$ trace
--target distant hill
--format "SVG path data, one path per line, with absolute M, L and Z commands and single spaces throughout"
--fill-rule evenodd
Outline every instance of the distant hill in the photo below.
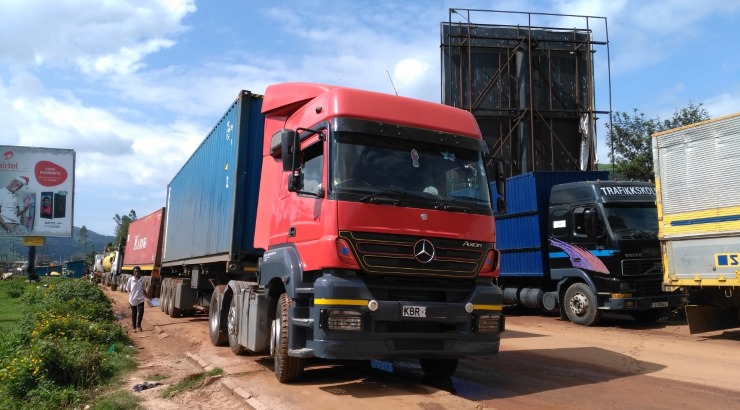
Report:
M 46 261 L 56 261 L 57 263 L 66 261 L 83 259 L 85 254 L 89 254 L 93 249 L 96 253 L 102 252 L 107 245 L 115 240 L 114 236 L 101 235 L 89 230 L 87 236 L 87 245 L 86 249 L 82 249 L 79 241 L 79 227 L 73 227 L 73 236 L 69 238 L 55 237 L 46 237 L 46 246 L 37 248 L 37 260 L 42 263 Z

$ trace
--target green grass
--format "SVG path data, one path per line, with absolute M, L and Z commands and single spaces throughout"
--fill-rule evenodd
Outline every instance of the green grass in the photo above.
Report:
M 153 381 L 155 382 L 164 380 L 168 378 L 169 376 L 165 374 L 157 373 L 155 373 L 145 377 L 146 380 Z
M 220 368 L 215 368 L 207 372 L 194 374 L 185 378 L 179 382 L 164 389 L 160 395 L 163 398 L 168 398 L 188 390 L 197 389 L 208 377 L 223 375 L 224 371 Z
M 20 279 L 0 282 L 0 322 L 4 328 L 0 335 L 0 409 L 22 410 L 83 408 L 85 403 L 97 406 L 98 403 L 107 403 L 105 408 L 136 408 L 129 399 L 117 394 L 98 398 L 98 393 L 103 387 L 120 384 L 121 374 L 136 367 L 136 350 L 129 346 L 131 342 L 125 331 L 116 321 L 111 308 L 111 303 L 97 286 L 80 279 L 43 280 L 39 283 L 28 283 Z
M 140 404 L 141 398 L 134 396 L 131 392 L 121 390 L 113 393 L 102 398 L 91 407 L 91 410 L 140 410 L 144 408 Z
M 25 292 L 27 288 L 33 288 L 40 285 L 36 283 L 29 283 L 23 278 L 15 277 L 10 280 L 0 281 L 0 333 L 5 333 L 13 329 L 20 320 L 31 310 L 29 305 L 21 300 L 21 297 Z

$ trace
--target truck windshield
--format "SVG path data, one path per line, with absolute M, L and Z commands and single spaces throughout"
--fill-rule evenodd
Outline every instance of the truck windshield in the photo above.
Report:
M 410 206 L 464 212 L 491 213 L 490 197 L 482 154 L 476 150 L 426 142 L 359 133 L 338 131 L 334 133 L 330 172 L 330 192 L 344 200 L 389 204 L 399 206 Z
M 608 223 L 612 231 L 619 236 L 627 236 L 636 237 L 642 235 L 646 235 L 653 237 L 657 235 L 658 225 L 657 208 L 654 206 L 635 206 L 635 203 L 628 206 L 611 206 L 605 207 L 605 211 Z

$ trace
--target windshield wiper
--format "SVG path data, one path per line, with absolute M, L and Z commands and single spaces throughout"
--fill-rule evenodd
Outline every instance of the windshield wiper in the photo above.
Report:
M 470 212 L 470 207 L 458 206 L 450 205 L 454 202 L 461 199 L 468 201 L 483 202 L 487 202 L 479 198 L 464 196 L 455 196 L 440 203 L 433 208 L 439 211 L 439 209 L 451 211 L 464 212 Z
M 390 188 L 384 189 L 364 196 L 360 198 L 360 202 L 382 202 L 389 203 L 393 205 L 398 205 L 402 199 L 409 197 L 420 198 L 425 198 L 424 196 L 392 187 Z
M 657 233 L 653 232 L 649 232 L 642 230 L 638 228 L 623 228 L 615 230 L 615 233 L 626 233 L 633 239 L 642 239 L 657 238 Z

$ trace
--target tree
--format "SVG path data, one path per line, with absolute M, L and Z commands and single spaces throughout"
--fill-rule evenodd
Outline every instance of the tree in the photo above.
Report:
M 709 113 L 702 107 L 703 103 L 695 104 L 689 102 L 688 106 L 676 109 L 672 117 L 661 122 L 660 118 L 646 119 L 645 114 L 634 109 L 631 116 L 624 112 L 616 112 L 613 117 L 611 125 L 607 124 L 607 145 L 614 148 L 608 155 L 610 161 L 614 164 L 615 170 L 623 179 L 636 180 L 654 181 L 652 150 L 652 134 L 710 119 Z
M 131 210 L 127 215 L 121 216 L 117 213 L 113 218 L 116 224 L 116 227 L 114 231 L 115 237 L 115 244 L 117 245 L 121 243 L 121 239 L 126 238 L 128 233 L 128 229 L 131 222 L 135 221 L 137 218 L 135 210 Z
M 78 242 L 80 249 L 84 252 L 85 252 L 88 246 L 87 246 L 89 242 L 88 239 L 88 234 L 89 234 L 88 230 L 84 224 L 79 230 L 78 233 Z

